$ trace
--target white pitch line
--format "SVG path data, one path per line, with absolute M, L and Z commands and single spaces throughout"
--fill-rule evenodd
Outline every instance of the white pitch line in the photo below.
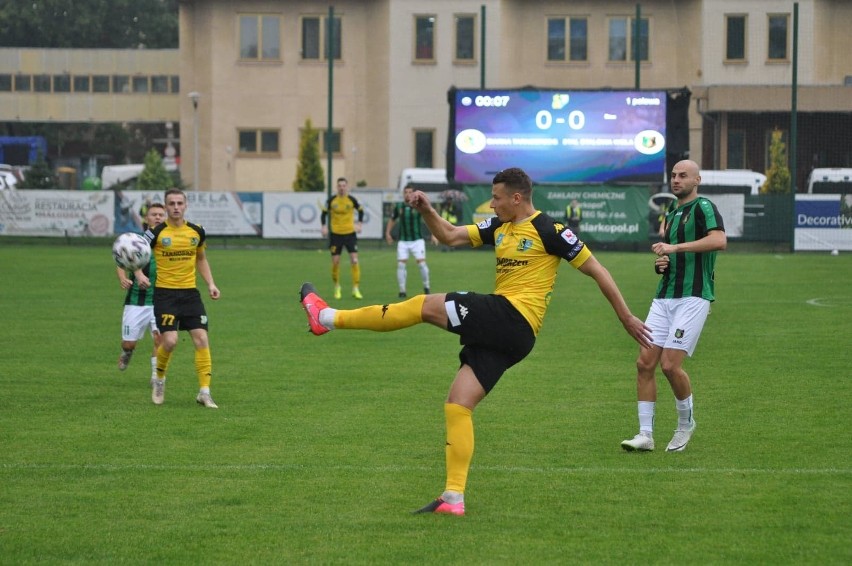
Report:
M 238 464 L 172 465 L 150 464 L 48 464 L 26 463 L 2 463 L 0 469 L 6 470 L 82 470 L 105 471 L 133 471 L 137 470 L 154 471 L 277 471 L 315 469 L 334 471 L 386 472 L 417 471 L 428 471 L 434 468 L 426 466 L 371 466 L 339 465 L 333 466 L 289 464 Z M 848 468 L 718 468 L 696 467 L 685 468 L 665 467 L 660 468 L 600 467 L 580 467 L 576 468 L 560 467 L 550 468 L 540 467 L 473 465 L 471 469 L 478 470 L 514 473 L 570 475 L 621 474 L 735 474 L 762 475 L 852 475 L 852 469 Z

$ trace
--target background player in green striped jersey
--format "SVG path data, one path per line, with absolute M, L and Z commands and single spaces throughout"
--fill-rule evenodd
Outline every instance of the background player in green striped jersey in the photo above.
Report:
M 430 294 L 430 277 L 429 270 L 426 260 L 426 245 L 421 231 L 422 215 L 409 204 L 410 199 L 415 190 L 414 186 L 409 184 L 403 189 L 403 201 L 395 205 L 391 216 L 386 227 L 386 240 L 389 244 L 393 244 L 392 229 L 398 225 L 399 237 L 397 247 L 397 278 L 400 298 L 406 297 L 407 264 L 409 257 L 413 255 L 418 265 L 425 294 Z M 432 244 L 437 244 L 437 239 L 431 235 Z
M 682 366 L 685 358 L 693 353 L 715 296 L 714 291 L 714 275 L 716 252 L 726 249 L 727 240 L 721 216 L 713 203 L 697 193 L 700 183 L 699 166 L 694 161 L 684 160 L 672 167 L 671 191 L 677 198 L 676 205 L 667 209 L 661 241 L 652 245 L 652 251 L 656 254 L 655 271 L 662 276 L 645 323 L 653 332 L 653 347 L 641 349 L 637 362 L 637 389 L 640 432 L 634 438 L 623 441 L 621 446 L 626 450 L 650 451 L 654 449 L 653 428 L 657 390 L 655 377 L 656 366 L 660 366 L 675 395 L 678 423 L 673 437 L 666 450 L 671 452 L 684 450 L 695 429 L 691 381 Z
M 122 320 L 122 332 L 121 353 L 118 360 L 118 367 L 122 372 L 127 368 L 139 340 L 144 337 L 146 328 L 150 330 L 154 344 L 151 361 L 152 373 L 152 379 L 156 377 L 156 352 L 160 342 L 160 334 L 156 326 L 153 308 L 153 285 L 156 278 L 156 265 L 153 256 L 148 266 L 139 271 L 146 276 L 149 280 L 140 282 L 135 273 L 127 272 L 119 266 L 116 271 L 120 286 L 126 290 Z M 149 203 L 144 218 L 143 230 L 157 225 L 165 220 L 166 214 L 164 206 L 160 203 Z

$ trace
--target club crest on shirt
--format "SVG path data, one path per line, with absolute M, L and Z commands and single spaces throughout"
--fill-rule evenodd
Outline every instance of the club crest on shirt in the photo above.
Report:
M 170 237 L 166 237 L 161 240 L 163 246 L 165 247 L 169 247 L 172 245 L 172 241 Z
M 675 333 L 675 337 L 678 339 L 684 338 L 683 337 L 686 332 L 682 329 L 676 329 Z
M 517 251 L 523 252 L 529 250 L 533 245 L 533 241 L 526 238 L 522 238 L 519 242 L 517 247 Z

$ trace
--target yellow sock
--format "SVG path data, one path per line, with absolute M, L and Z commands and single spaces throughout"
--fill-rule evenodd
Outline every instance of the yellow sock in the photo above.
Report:
M 212 362 L 209 347 L 208 348 L 198 349 L 195 350 L 195 367 L 197 374 L 199 385 L 200 388 L 209 387 L 211 380 L 212 366 Z
M 335 286 L 339 284 L 339 275 L 340 269 L 339 264 L 332 264 L 332 279 Z
M 353 263 L 351 266 L 351 274 L 353 283 L 353 287 L 359 287 L 360 281 L 360 263 Z
M 170 361 L 171 353 L 167 351 L 161 346 L 157 349 L 156 364 L 156 374 L 158 379 L 165 379 L 165 375 Z
M 472 410 L 457 404 L 445 403 L 444 408 L 446 420 L 447 437 L 446 444 L 446 463 L 447 473 L 446 490 L 464 493 L 468 473 L 474 450 L 474 439 L 472 415 Z
M 406 301 L 385 305 L 375 305 L 352 310 L 338 310 L 335 314 L 334 327 L 338 329 L 360 329 L 378 331 L 391 331 L 409 327 L 422 322 L 422 309 L 425 299 L 425 295 L 419 295 Z

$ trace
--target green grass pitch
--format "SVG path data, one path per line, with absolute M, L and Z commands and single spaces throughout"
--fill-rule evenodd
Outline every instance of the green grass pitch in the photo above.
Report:
M 717 297 L 696 353 L 685 365 L 693 381 L 698 429 L 685 453 L 663 452 L 676 420 L 671 391 L 660 374 L 656 428 L 657 452 L 624 454 L 618 443 L 637 432 L 634 365 L 637 350 L 592 281 L 564 264 L 536 348 L 528 359 L 510 371 L 475 413 L 476 451 L 468 482 L 466 517 L 410 515 L 442 490 L 444 481 L 444 430 L 442 404 L 457 364 L 458 339 L 426 324 L 392 334 L 340 330 L 319 338 L 310 335 L 297 297 L 300 284 L 308 279 L 330 296 L 330 263 L 326 251 L 211 246 L 210 260 L 222 299 L 207 300 L 214 371 L 212 390 L 218 412 L 197 406 L 191 342 L 183 333 L 169 373 L 163 407 L 150 402 L 149 337 L 142 342 L 127 372 L 117 371 L 122 301 L 108 246 L 0 242 L 0 564 L 205 564 L 409 564 L 684 564 L 852 564 L 852 255 L 721 253 L 717 265 Z M 429 247 L 433 291 L 493 290 L 494 262 L 491 251 L 442 252 Z M 635 314 L 644 318 L 656 283 L 651 254 L 602 252 L 597 256 L 611 271 Z M 395 254 L 386 247 L 361 250 L 363 304 L 396 301 Z M 420 290 L 419 272 L 409 265 L 409 295 Z M 361 305 L 344 293 L 342 309 Z M 350 272 L 344 257 L 342 275 L 346 292 Z

